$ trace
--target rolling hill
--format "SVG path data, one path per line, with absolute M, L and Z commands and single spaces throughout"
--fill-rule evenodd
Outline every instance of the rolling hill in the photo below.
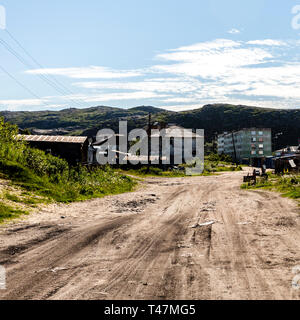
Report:
M 118 124 L 119 120 L 127 120 L 129 130 L 146 126 L 148 121 L 148 114 L 151 113 L 153 121 L 161 121 L 169 123 L 175 123 L 187 128 L 198 128 L 205 129 L 206 141 L 211 141 L 216 133 L 250 127 L 266 127 L 271 128 L 273 132 L 273 136 L 277 133 L 282 132 L 283 134 L 279 139 L 276 147 L 279 148 L 288 145 L 297 145 L 300 137 L 300 110 L 275 109 L 252 107 L 240 105 L 218 104 L 212 104 L 195 110 L 180 112 L 173 112 L 149 106 L 142 106 L 130 109 L 125 109 L 102 106 L 84 109 L 67 109 L 60 111 L 13 112 L 0 112 L 0 116 L 2 116 L 8 121 L 18 125 L 20 129 L 28 129 L 32 132 L 38 134 L 50 134 L 83 135 L 94 136 L 100 128 L 111 128 L 116 131 L 118 130 Z

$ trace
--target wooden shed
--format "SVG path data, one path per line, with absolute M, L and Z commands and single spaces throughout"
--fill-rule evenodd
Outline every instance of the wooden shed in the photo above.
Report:
M 55 136 L 33 135 L 19 135 L 18 137 L 28 142 L 31 147 L 39 149 L 66 160 L 69 164 L 73 165 L 79 163 L 87 163 L 88 152 L 88 148 L 89 144 L 88 137 L 84 136 Z

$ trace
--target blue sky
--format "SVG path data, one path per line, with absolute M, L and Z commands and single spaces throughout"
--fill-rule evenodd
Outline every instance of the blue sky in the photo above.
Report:
M 19 84 L 0 68 L 0 110 L 30 110 L 57 109 L 103 105 L 126 108 L 141 105 L 151 105 L 176 111 L 198 108 L 208 103 L 224 103 L 243 104 L 279 108 L 300 108 L 300 14 L 300 0 L 204 0 L 162 0 L 96 0 L 76 1 L 0 0 L 0 4 L 6 11 L 6 31 L 0 28 L 0 66 L 16 79 Z M 30 59 L 10 35 L 19 41 L 22 45 L 43 68 Z M 25 65 L 18 60 L 7 48 L 18 54 Z M 48 85 L 55 80 L 56 89 Z M 28 89 L 29 93 L 20 83 Z

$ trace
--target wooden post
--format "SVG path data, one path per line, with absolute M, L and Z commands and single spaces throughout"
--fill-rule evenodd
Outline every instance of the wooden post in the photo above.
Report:
M 237 165 L 238 165 L 237 160 L 236 148 L 234 138 L 234 134 L 232 131 L 232 140 L 234 152 L 234 160 L 236 164 Z
M 151 154 L 151 113 L 149 113 L 148 124 L 148 163 L 147 172 L 151 171 L 150 170 Z

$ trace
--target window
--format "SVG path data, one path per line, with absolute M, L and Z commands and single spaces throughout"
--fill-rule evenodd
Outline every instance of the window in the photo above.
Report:
M 262 136 L 263 134 L 263 132 L 261 131 L 259 131 L 259 135 Z
M 252 155 L 256 155 L 256 151 L 254 150 L 252 151 L 251 152 Z
M 259 146 L 260 149 L 263 149 L 264 147 L 263 143 L 262 145 L 261 143 Z
M 265 153 L 261 150 L 260 152 L 259 150 L 259 154 L 262 155 Z
M 259 142 L 263 142 L 263 138 L 259 138 Z
M 253 131 L 252 130 L 251 135 L 256 135 L 256 131 Z
M 251 138 L 252 143 L 253 142 L 256 142 L 257 141 L 256 138 Z

